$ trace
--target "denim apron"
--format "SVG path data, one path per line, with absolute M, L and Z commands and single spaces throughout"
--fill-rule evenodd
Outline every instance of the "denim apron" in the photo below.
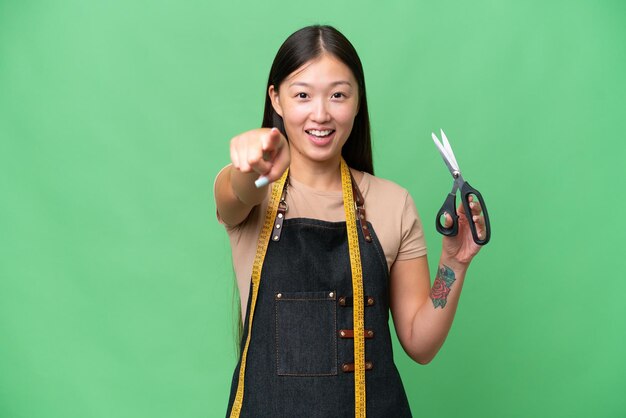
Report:
M 346 227 L 346 222 L 330 222 L 304 218 L 284 219 L 280 241 L 270 241 L 262 268 L 246 365 L 243 402 L 240 417 L 291 417 L 332 418 L 355 417 L 353 321 L 352 281 Z M 366 241 L 362 228 L 358 228 L 363 275 L 365 332 L 366 390 L 366 410 L 368 418 L 412 417 L 400 377 L 393 360 L 392 346 L 389 325 L 389 278 L 386 258 L 371 224 L 367 223 L 372 241 Z M 237 389 L 242 354 L 233 375 L 227 418 L 231 411 Z M 240 352 L 247 338 L 250 307 L 249 298 Z

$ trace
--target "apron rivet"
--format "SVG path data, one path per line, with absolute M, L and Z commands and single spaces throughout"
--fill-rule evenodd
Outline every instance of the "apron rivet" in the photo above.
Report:
M 280 224 L 276 224 L 275 226 L 278 230 L 280 228 Z
M 278 299 L 282 298 L 282 294 L 280 293 L 279 292 L 276 296 L 277 300 Z
M 329 295 L 330 298 L 333 298 L 334 296 L 334 292 L 330 292 Z

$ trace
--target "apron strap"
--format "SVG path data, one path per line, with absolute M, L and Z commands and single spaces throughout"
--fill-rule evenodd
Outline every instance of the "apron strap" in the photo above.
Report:
M 350 171 L 350 175 L 357 216 L 366 242 L 371 243 L 372 241 L 372 237 L 369 229 L 367 223 L 365 210 L 364 205 L 364 199 L 353 176 Z

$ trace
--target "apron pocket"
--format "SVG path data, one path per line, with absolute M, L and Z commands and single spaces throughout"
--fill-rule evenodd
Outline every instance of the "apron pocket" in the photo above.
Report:
M 277 374 L 288 376 L 312 376 L 337 375 L 336 291 L 321 291 L 319 292 L 275 292 L 275 305 Z

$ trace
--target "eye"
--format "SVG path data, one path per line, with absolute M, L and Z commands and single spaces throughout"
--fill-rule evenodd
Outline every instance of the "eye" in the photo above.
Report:
M 300 92 L 296 94 L 296 97 L 300 99 L 304 99 L 308 98 L 308 94 L 304 92 Z
M 332 96 L 333 99 L 339 99 L 344 98 L 347 96 L 344 93 L 340 92 L 334 92 Z

